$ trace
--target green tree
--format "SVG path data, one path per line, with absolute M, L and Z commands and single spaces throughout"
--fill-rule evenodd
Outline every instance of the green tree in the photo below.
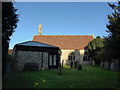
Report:
M 107 38 L 106 36 L 106 40 L 105 49 L 107 53 L 107 57 L 112 60 L 112 59 L 117 60 L 119 60 L 120 58 L 120 2 L 119 0 L 118 5 L 116 5 L 108 3 L 111 8 L 113 9 L 113 13 L 110 15 L 108 15 L 108 24 L 106 25 L 107 27 L 107 31 L 109 35 L 108 36 Z
M 102 56 L 102 52 L 104 52 L 100 50 L 103 50 L 104 46 L 104 39 L 99 36 L 98 35 L 95 39 L 90 42 L 89 42 L 88 46 L 88 50 L 89 56 L 90 57 L 94 60 L 99 64 L 98 55 L 100 58 L 100 53 Z
M 104 38 L 106 39 L 105 48 L 105 52 L 107 53 L 105 53 L 108 60 L 111 61 L 118 61 L 119 70 L 120 72 L 120 1 L 118 1 L 117 5 L 108 3 L 109 6 L 113 9 L 113 13 L 110 15 L 108 15 L 108 24 L 106 25 L 108 34 L 108 37 Z
M 15 30 L 15 29 L 17 26 L 17 22 L 19 21 L 18 18 L 18 14 L 16 14 L 17 9 L 15 9 L 12 2 L 3 2 L 2 5 L 2 71 L 3 77 L 6 70 L 6 65 L 8 53 L 9 44 L 10 40 L 10 38 Z

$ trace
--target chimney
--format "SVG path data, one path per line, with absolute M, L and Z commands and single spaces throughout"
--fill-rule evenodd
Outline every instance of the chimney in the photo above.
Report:
M 42 35 L 42 24 L 39 24 L 38 31 L 38 35 Z

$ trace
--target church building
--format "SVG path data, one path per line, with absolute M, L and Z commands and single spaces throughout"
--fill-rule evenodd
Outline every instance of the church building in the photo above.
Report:
M 62 53 L 61 54 L 61 62 L 63 61 L 64 64 L 71 64 L 69 63 L 73 61 L 73 64 L 75 60 L 76 61 L 80 64 L 89 64 L 91 63 L 91 59 L 88 57 L 87 52 L 87 47 L 88 43 L 94 39 L 94 36 L 92 35 L 42 35 L 42 26 L 40 23 L 38 30 L 38 35 L 34 35 L 33 40 L 31 41 L 36 41 L 42 43 L 44 43 L 58 47 L 59 47 Z

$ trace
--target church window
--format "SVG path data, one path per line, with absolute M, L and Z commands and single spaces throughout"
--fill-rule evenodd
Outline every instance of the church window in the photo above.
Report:
M 75 54 L 76 53 L 72 52 L 68 55 L 68 60 L 75 60 Z
M 84 53 L 83 61 L 91 61 L 89 59 L 88 52 L 86 50 Z

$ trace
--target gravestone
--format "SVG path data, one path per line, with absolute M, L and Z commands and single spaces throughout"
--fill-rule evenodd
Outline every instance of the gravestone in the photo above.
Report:
M 115 66 L 113 62 L 111 62 L 110 66 L 110 70 L 115 70 Z
M 93 67 L 95 64 L 95 60 L 93 60 Z
M 106 60 L 104 67 L 104 68 L 108 69 L 108 62 Z
M 100 67 L 103 67 L 103 61 L 100 62 Z

